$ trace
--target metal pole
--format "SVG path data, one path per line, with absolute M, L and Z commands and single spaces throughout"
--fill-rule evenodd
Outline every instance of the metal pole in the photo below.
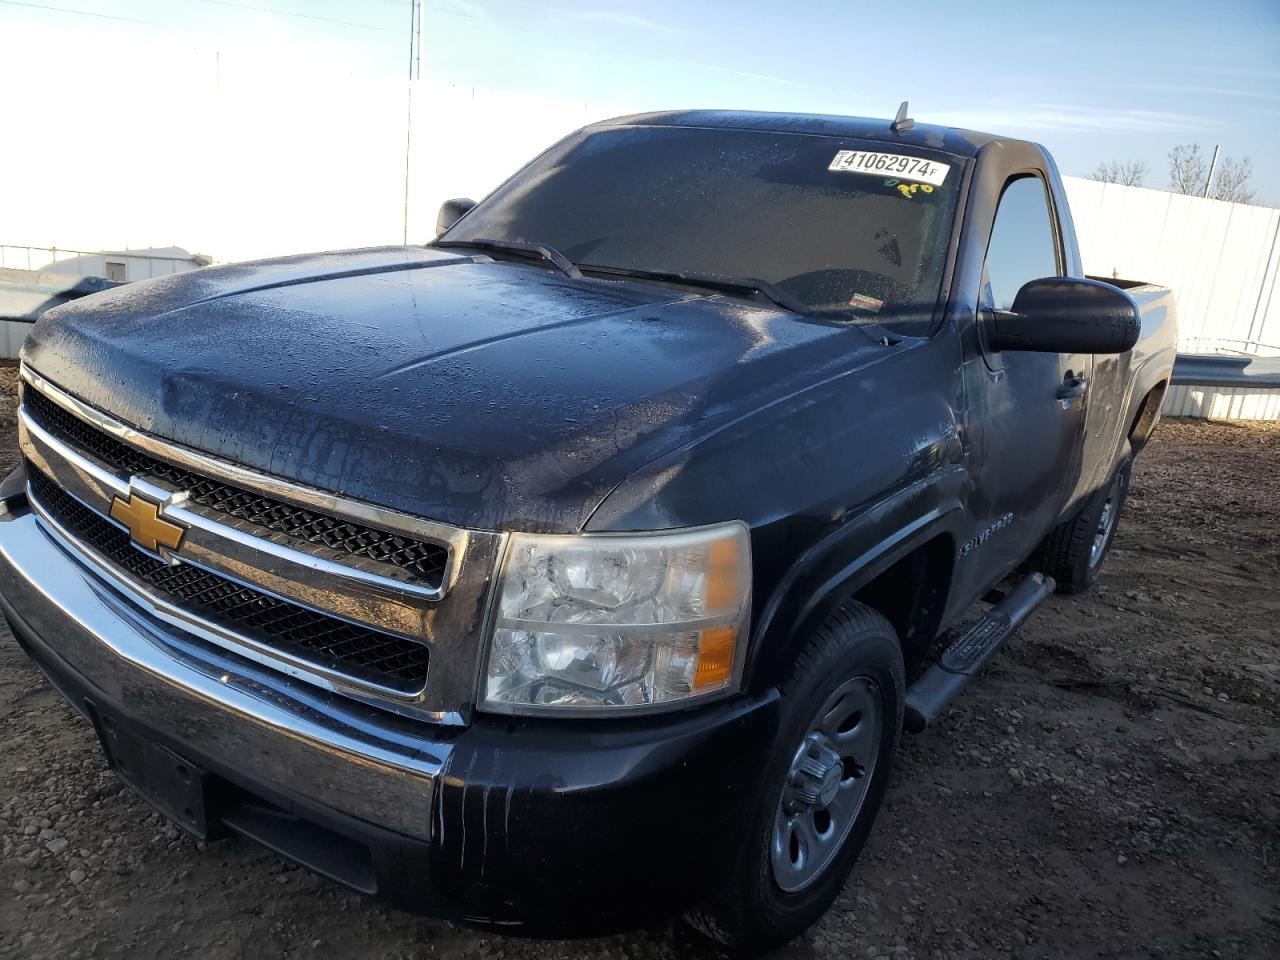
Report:
M 417 43 L 420 18 L 420 0 L 410 0 L 411 13 L 409 54 L 408 63 L 408 75 L 406 131 L 406 148 L 405 157 L 403 228 L 402 244 L 407 245 L 409 218 L 409 200 L 412 134 L 412 97 L 417 51 Z
M 1219 157 L 1220 145 L 1215 145 L 1214 151 L 1208 175 L 1202 196 L 1206 198 L 1208 197 L 1214 173 L 1215 173 Z
M 1263 267 L 1263 273 L 1258 296 L 1250 325 L 1246 350 L 1252 349 L 1256 351 L 1260 348 L 1266 320 L 1270 311 L 1272 296 L 1276 288 L 1280 283 L 1280 262 L 1277 258 L 1277 250 L 1280 245 L 1280 216 L 1278 216 L 1270 250 Z M 1272 281 L 1267 284 L 1268 272 Z M 1264 291 L 1266 301 L 1264 306 Z

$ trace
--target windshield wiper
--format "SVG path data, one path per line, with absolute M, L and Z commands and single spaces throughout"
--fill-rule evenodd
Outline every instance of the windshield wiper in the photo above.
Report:
M 782 288 L 760 278 L 748 277 L 725 277 L 673 271 L 660 271 L 582 264 L 581 269 L 593 273 L 684 284 L 732 293 L 744 293 L 761 295 L 776 305 L 799 315 L 810 317 L 830 317 L 834 319 L 851 319 L 851 311 L 847 308 L 817 308 L 809 306 Z M 891 346 L 901 342 L 902 337 L 875 323 L 860 319 L 856 325 L 873 340 Z
M 589 272 L 642 279 L 649 279 L 683 284 L 731 293 L 760 295 L 778 306 L 795 313 L 807 315 L 812 312 L 809 306 L 785 290 L 768 281 L 753 277 L 727 277 L 686 272 L 662 271 L 591 265 L 585 265 L 581 267 Z
M 569 277 L 580 279 L 582 274 L 576 265 L 553 247 L 543 244 L 518 241 L 478 238 L 467 240 L 440 240 L 432 242 L 427 246 L 441 248 L 472 248 L 489 252 L 510 253 L 523 256 L 531 256 L 551 264 Z

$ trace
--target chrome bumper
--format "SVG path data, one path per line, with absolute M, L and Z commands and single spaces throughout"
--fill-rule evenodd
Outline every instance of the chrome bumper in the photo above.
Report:
M 433 794 L 450 745 L 420 738 L 421 723 L 394 720 L 382 712 L 209 648 L 127 603 L 57 545 L 26 508 L 0 515 L 0 594 L 6 614 L 15 619 L 38 656 L 77 677 L 108 705 L 143 725 L 162 732 L 229 771 L 415 838 L 431 839 Z

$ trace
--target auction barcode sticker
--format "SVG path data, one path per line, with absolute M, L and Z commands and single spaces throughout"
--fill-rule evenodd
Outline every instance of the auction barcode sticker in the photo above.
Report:
M 829 167 L 831 171 L 859 173 L 884 176 L 941 186 L 949 172 L 950 165 L 926 159 L 897 154 L 847 150 L 841 150 L 836 154 Z

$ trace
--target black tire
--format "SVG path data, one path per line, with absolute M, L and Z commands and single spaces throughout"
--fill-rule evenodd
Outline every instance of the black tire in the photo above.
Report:
M 1126 445 L 1126 450 L 1106 486 L 1095 493 L 1087 505 L 1074 519 L 1058 526 L 1043 541 L 1033 559 L 1033 564 L 1037 570 L 1053 577 L 1057 584 L 1057 591 L 1064 594 L 1078 594 L 1090 588 L 1102 567 L 1111 546 L 1127 498 L 1133 458 Z
M 781 712 L 778 736 L 766 773 L 758 804 L 745 829 L 742 846 L 713 899 L 686 917 L 693 927 L 735 953 L 757 953 L 773 949 L 800 934 L 826 911 L 839 893 L 862 848 L 884 796 L 893 755 L 902 726 L 905 691 L 903 658 L 897 632 L 882 615 L 856 601 L 835 612 L 799 653 L 790 676 L 781 686 Z M 834 839 L 823 855 L 831 858 L 802 891 L 787 893 L 775 880 L 772 848 L 784 793 L 793 782 L 793 766 L 821 709 L 851 684 L 865 684 L 869 679 L 875 686 L 874 700 L 880 706 L 878 725 L 867 732 L 878 734 L 878 745 L 867 753 L 876 759 L 868 774 L 870 781 L 849 818 L 843 842 Z M 839 776 L 851 785 L 858 777 L 843 768 Z M 864 722 L 860 712 L 856 724 Z

